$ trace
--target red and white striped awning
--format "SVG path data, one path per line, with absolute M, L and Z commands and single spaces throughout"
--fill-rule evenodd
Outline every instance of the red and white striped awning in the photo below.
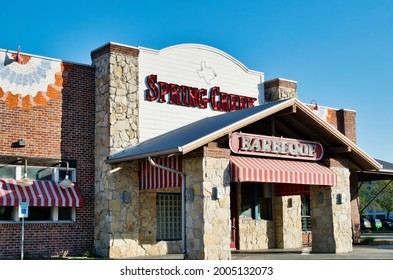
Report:
M 287 160 L 282 160 L 266 158 L 256 158 L 232 156 L 231 161 L 232 182 L 258 182 L 279 183 L 313 185 L 336 186 L 336 174 L 326 167 L 314 162 L 293 161 Z
M 151 190 L 156 189 L 171 188 L 176 187 L 181 188 L 182 182 L 181 175 L 160 168 L 154 167 L 147 160 L 140 163 L 140 190 Z M 154 160 L 157 164 L 161 165 L 177 170 L 182 171 L 182 158 L 177 156 L 171 156 L 173 157 L 159 158 L 155 158 Z
M 17 180 L 0 179 L 0 206 L 14 206 L 19 205 L 20 202 L 29 202 L 29 206 L 44 207 L 83 207 L 83 199 L 77 186 L 75 185 L 71 188 L 64 188 L 60 187 L 58 182 L 50 181 L 34 181 L 33 185 L 24 187 L 17 185 Z

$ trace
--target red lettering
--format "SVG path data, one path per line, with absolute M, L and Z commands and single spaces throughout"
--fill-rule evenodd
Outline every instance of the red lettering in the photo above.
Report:
M 199 107 L 203 109 L 207 108 L 207 104 L 209 101 L 209 99 L 208 98 L 204 98 L 202 97 L 207 95 L 207 90 L 205 89 L 201 89 L 199 90 L 198 99 L 199 103 Z
M 253 107 L 254 107 L 254 103 L 257 99 L 258 98 L 247 97 L 247 100 L 248 108 Z
M 159 102 L 163 103 L 166 102 L 165 95 L 167 95 L 170 91 L 170 89 L 167 83 L 163 82 L 159 82 L 158 84 L 160 85 L 160 97 Z
M 239 110 L 246 108 L 246 106 L 247 98 L 243 96 L 239 96 Z
M 239 110 L 239 97 L 240 96 L 236 95 L 232 94 L 234 95 L 230 95 L 231 99 L 231 109 L 232 111 L 236 111 Z
M 159 90 L 156 85 L 155 83 L 157 82 L 157 75 L 149 75 L 147 79 L 147 84 L 149 88 L 145 91 L 146 93 L 146 99 L 149 101 L 156 101 L 159 96 Z
M 216 110 L 221 110 L 221 104 L 218 99 L 217 101 L 216 99 L 217 95 L 219 95 L 220 94 L 219 87 L 213 87 L 211 91 L 211 97 L 210 101 L 213 109 Z
M 195 107 L 207 109 L 209 101 L 213 110 L 220 111 L 225 111 L 227 112 L 240 110 L 246 108 L 255 107 L 254 102 L 258 99 L 253 97 L 243 96 L 235 94 L 229 94 L 224 92 L 220 92 L 220 87 L 212 87 L 210 90 L 210 97 L 209 99 L 207 90 L 202 88 L 200 89 L 183 85 L 179 86 L 178 84 L 162 82 L 162 81 L 157 82 L 157 75 L 150 74 L 147 78 L 146 82 L 148 87 L 145 91 L 146 100 L 151 101 L 157 101 L 162 103 L 167 102 L 166 94 L 168 97 L 168 103 L 178 105 L 190 107 Z
M 182 85 L 181 87 L 181 91 L 182 101 L 181 105 L 186 106 L 187 106 L 188 102 L 188 98 L 187 97 L 189 93 L 189 87 Z
M 171 92 L 170 100 L 169 104 L 175 104 L 179 105 L 181 104 L 180 97 L 180 89 L 179 85 L 175 84 L 170 84 L 170 94 Z
M 227 93 L 223 92 L 220 93 L 221 97 L 221 110 L 224 111 L 230 112 L 230 97 Z
M 198 105 L 198 89 L 196 88 L 189 88 L 189 93 L 188 97 L 189 97 L 188 103 L 188 107 L 197 107 Z

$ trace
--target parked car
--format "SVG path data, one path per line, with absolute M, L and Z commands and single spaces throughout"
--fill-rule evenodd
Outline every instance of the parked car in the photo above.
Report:
M 361 231 L 364 231 L 371 230 L 372 227 L 370 221 L 366 218 L 361 218 L 360 221 Z
M 369 219 L 369 220 L 371 224 L 371 228 L 374 230 L 378 230 L 382 228 L 382 223 L 380 219 Z
M 389 219 L 381 219 L 382 225 L 382 229 L 385 230 L 393 230 L 393 220 Z

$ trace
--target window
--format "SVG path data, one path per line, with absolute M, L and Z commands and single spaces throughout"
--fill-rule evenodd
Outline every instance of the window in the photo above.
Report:
M 30 206 L 28 218 L 24 218 L 26 222 L 76 222 L 76 207 L 38 207 Z M 59 182 L 65 178 L 67 168 L 59 166 L 54 167 L 32 166 L 27 166 L 27 175 L 30 179 L 42 181 L 55 181 Z M 20 179 L 24 174 L 24 166 L 20 165 L 0 165 L 0 179 Z M 18 216 L 18 206 L 0 206 L 0 222 L 18 222 L 21 220 Z M 76 168 L 69 168 L 68 173 L 69 177 L 72 181 L 76 180 Z
M 25 221 L 40 221 L 51 220 L 51 207 L 29 207 L 29 211 L 28 216 L 29 217 L 25 218 Z
M 12 217 L 13 211 L 14 206 L 0 206 L 0 220 L 11 221 L 13 220 L 13 215 Z
M 76 222 L 76 207 L 35 207 L 29 206 L 28 217 L 24 219 L 27 222 Z M 0 222 L 18 222 L 21 220 L 18 216 L 18 206 L 0 206 Z
M 271 188 L 271 184 L 263 183 L 241 183 L 241 216 L 250 218 L 257 219 L 272 220 L 272 203 Z
M 157 212 L 157 233 L 156 240 L 181 240 L 181 194 L 177 193 L 175 194 L 157 194 L 156 200 Z
M 47 181 L 60 181 L 64 179 L 66 174 L 66 167 L 53 167 L 31 166 L 27 166 L 27 176 L 32 179 L 36 180 Z M 24 166 L 20 165 L 0 165 L 0 178 L 5 179 L 20 179 L 23 175 L 24 170 Z M 70 180 L 76 181 L 76 168 L 69 168 L 68 172 Z
M 65 207 L 59 207 L 58 210 L 58 221 L 74 221 L 75 219 L 75 208 Z
M 16 171 L 16 167 L 14 166 L 4 166 L 0 165 L 0 178 L 7 179 L 14 179 L 15 177 Z

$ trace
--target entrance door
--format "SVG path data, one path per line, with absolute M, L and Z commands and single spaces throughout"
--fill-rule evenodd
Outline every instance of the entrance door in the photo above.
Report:
M 231 219 L 231 239 L 230 248 L 233 249 L 238 249 L 238 232 L 239 218 L 237 208 L 237 198 L 236 183 L 231 183 L 230 188 L 230 199 Z

